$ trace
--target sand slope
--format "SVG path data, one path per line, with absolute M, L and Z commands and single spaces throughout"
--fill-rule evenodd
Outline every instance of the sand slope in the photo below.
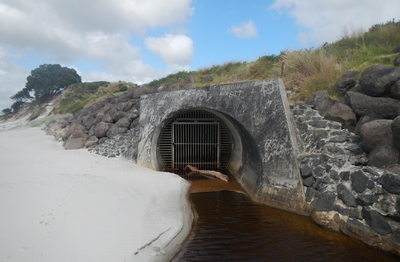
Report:
M 167 173 L 155 172 L 118 159 L 109 159 L 90 153 L 86 150 L 66 150 L 50 136 L 46 136 L 38 127 L 0 132 L 0 261 L 166 261 L 177 249 L 189 232 L 192 219 L 190 206 L 186 198 L 188 183 L 177 176 Z

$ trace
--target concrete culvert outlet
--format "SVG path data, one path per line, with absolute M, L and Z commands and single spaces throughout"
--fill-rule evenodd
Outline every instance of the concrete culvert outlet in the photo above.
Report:
M 213 113 L 197 109 L 195 110 L 186 110 L 175 114 L 166 124 L 162 129 L 159 137 L 157 149 L 158 158 L 163 170 L 176 173 L 184 177 L 186 176 L 185 168 L 189 165 L 206 170 L 216 170 L 222 172 L 226 172 L 231 161 L 234 147 L 234 142 L 231 132 L 228 127 L 222 119 Z

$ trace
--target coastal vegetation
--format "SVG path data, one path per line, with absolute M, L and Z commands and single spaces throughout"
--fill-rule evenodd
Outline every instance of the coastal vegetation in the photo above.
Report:
M 392 52 L 393 48 L 400 44 L 400 21 L 393 21 L 374 25 L 367 31 L 360 29 L 345 29 L 339 39 L 332 43 L 324 43 L 321 47 L 297 50 L 285 50 L 277 55 L 264 55 L 252 62 L 244 61 L 232 61 L 219 65 L 214 65 L 194 71 L 183 71 L 155 80 L 143 85 L 152 88 L 156 88 L 173 83 L 179 88 L 183 88 L 184 79 L 190 78 L 195 87 L 199 87 L 230 82 L 234 82 L 282 77 L 292 102 L 300 101 L 307 102 L 316 91 L 326 91 L 333 99 L 337 99 L 341 96 L 333 87 L 340 79 L 343 73 L 349 70 L 361 71 L 373 64 L 392 65 L 397 54 Z M 74 113 L 85 107 L 102 100 L 110 95 L 117 96 L 130 89 L 137 87 L 136 84 L 124 82 L 109 83 L 103 82 L 81 83 L 79 77 L 65 89 L 65 85 L 57 85 L 58 89 L 46 91 L 45 94 L 62 93 L 55 109 L 55 113 Z M 4 115 L 15 113 L 27 100 L 40 98 L 40 92 L 34 93 L 36 97 L 30 97 L 32 89 L 26 87 L 14 96 L 16 102 L 11 109 L 7 108 L 2 111 Z

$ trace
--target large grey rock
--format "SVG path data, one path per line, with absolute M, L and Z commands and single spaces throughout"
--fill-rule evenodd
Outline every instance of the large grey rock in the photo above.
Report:
M 96 120 L 97 119 L 89 115 L 87 115 L 83 117 L 82 120 L 83 125 L 87 128 L 86 129 L 90 130 L 90 129 L 95 122 Z
M 102 118 L 102 122 L 111 123 L 111 124 L 114 123 L 114 120 L 112 116 L 108 113 L 106 113 Z
M 87 133 L 88 131 L 85 126 L 77 122 L 73 122 L 72 124 L 66 127 L 63 131 L 62 138 L 64 141 L 68 140 L 69 136 L 74 133 Z
M 394 48 L 393 48 L 392 52 L 395 53 L 400 53 L 400 44 L 398 45 Z
M 382 235 L 386 235 L 391 234 L 393 230 L 392 229 L 385 218 L 380 215 L 377 211 L 373 210 L 368 210 L 364 208 L 363 207 L 362 214 L 363 218 L 364 218 L 368 225 L 369 225 L 376 231 L 380 234 Z
M 362 72 L 359 82 L 362 92 L 367 95 L 376 97 L 384 95 L 388 90 L 396 81 L 400 80 L 400 68 L 396 67 L 379 65 L 374 65 L 369 67 Z
M 356 82 L 355 78 L 352 77 L 352 78 L 343 79 L 337 83 L 332 87 L 337 90 L 338 90 L 339 93 L 343 94 L 350 90 L 351 89 L 356 86 L 357 82 Z
M 361 142 L 364 150 L 369 153 L 378 145 L 383 141 L 387 139 L 392 139 L 392 132 L 391 125 L 394 120 L 379 119 L 381 120 L 374 120 L 366 123 L 362 125 L 360 131 L 360 135 L 362 140 Z
M 350 131 L 353 131 L 357 121 L 356 115 L 350 107 L 342 103 L 337 102 L 339 103 L 336 103 L 328 109 L 325 113 L 325 119 L 336 121 L 342 124 L 342 126 Z
M 124 117 L 125 117 L 126 113 L 122 111 L 120 111 L 116 108 L 114 108 L 109 111 L 110 116 L 113 118 L 114 122 L 116 122 L 120 119 Z
M 327 191 L 327 192 L 320 193 L 322 194 L 317 198 L 313 198 L 315 199 L 311 202 L 311 204 L 317 212 L 318 211 L 331 211 L 335 205 L 336 201 L 336 194 L 333 192 L 331 192 Z
M 64 144 L 64 148 L 68 150 L 69 149 L 79 149 L 84 147 L 87 139 L 87 134 L 81 133 L 72 133 L 65 142 Z
M 368 180 L 369 180 L 367 176 L 360 170 L 358 170 L 351 174 L 352 189 L 358 193 L 363 193 L 367 188 Z
M 400 99 L 400 80 L 397 81 L 392 85 L 390 89 L 390 93 L 391 97 L 392 97 L 396 99 Z
M 125 128 L 129 128 L 129 127 L 131 123 L 131 122 L 128 118 L 124 117 L 120 119 L 119 118 L 118 123 L 117 121 L 115 125 L 117 125 L 119 127 Z
M 60 118 L 62 119 L 59 119 L 47 122 L 44 129 L 45 130 L 47 135 L 51 135 L 55 137 L 56 140 L 58 140 L 62 139 L 63 129 L 68 125 L 68 121 L 64 118 Z
M 95 127 L 93 131 L 94 135 L 98 138 L 106 137 L 107 135 L 108 130 L 111 128 L 112 124 L 104 122 L 99 122 Z
M 357 70 L 349 70 L 344 73 L 343 74 L 341 77 L 342 80 L 353 79 L 355 79 L 355 76 L 360 72 Z
M 96 136 L 92 136 L 88 138 L 85 143 L 85 147 L 89 147 L 87 148 L 97 145 L 98 141 L 98 138 Z
M 128 128 L 122 127 L 116 126 L 118 125 L 113 125 L 107 132 L 107 137 L 111 138 L 112 137 L 118 134 L 125 133 L 128 131 Z
M 346 104 L 348 104 L 358 116 L 365 116 L 367 115 L 371 117 L 379 118 L 392 119 L 399 115 L 400 105 L 400 100 L 384 97 L 373 97 L 362 94 L 358 92 L 348 91 L 345 96 Z
M 314 108 L 318 111 L 320 115 L 324 116 L 326 112 L 333 104 L 333 100 L 331 99 L 326 91 L 320 91 L 318 92 L 317 92 L 313 95 L 308 103 L 310 105 L 314 106 Z
M 393 145 L 392 140 L 393 139 L 389 139 L 385 140 L 381 143 L 373 150 L 371 152 L 368 156 L 368 165 L 377 167 L 382 168 L 391 166 L 397 164 L 399 159 L 399 150 Z
M 364 116 L 360 118 L 357 123 L 353 131 L 356 135 L 360 136 L 360 132 L 361 128 L 362 125 L 373 120 L 377 120 L 377 118 L 375 118 L 368 116 Z
M 133 108 L 131 109 L 126 113 L 125 117 L 129 119 L 130 122 L 131 120 L 131 122 L 139 117 L 139 113 L 137 109 Z
M 341 227 L 342 232 L 346 235 L 352 237 L 361 241 L 369 245 L 370 246 L 375 246 L 379 245 L 375 242 L 381 242 L 381 238 L 377 232 L 367 225 L 366 225 L 362 223 L 357 219 L 350 218 L 350 219 L 342 224 Z
M 393 142 L 397 149 L 400 150 L 400 115 L 393 120 L 391 127 L 393 136 Z
M 381 184 L 384 189 L 390 193 L 400 195 L 400 175 L 392 173 L 385 173 L 379 180 L 378 182 Z
M 102 118 L 103 118 L 105 114 L 109 111 L 112 105 L 110 103 L 106 103 L 108 104 L 104 104 L 97 112 L 97 115 L 95 116 Z
M 379 197 L 378 195 L 359 195 L 357 198 L 357 203 L 365 207 L 373 205 L 374 203 L 378 201 Z
M 342 200 L 345 205 L 351 207 L 355 207 L 357 206 L 357 202 L 356 199 L 351 192 L 345 185 L 341 184 L 340 183 L 337 187 L 338 198 Z

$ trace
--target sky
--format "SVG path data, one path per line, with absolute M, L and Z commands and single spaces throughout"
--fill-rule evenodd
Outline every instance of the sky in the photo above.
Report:
M 281 51 L 315 47 L 338 40 L 346 31 L 357 30 L 366 30 L 375 24 L 400 19 L 400 0 L 223 0 L 87 0 L 83 1 L 71 0 L 0 0 L 0 110 L 10 107 L 13 102 L 10 97 L 25 87 L 27 77 L 31 71 L 43 64 L 56 64 L 75 69 L 82 78 L 82 82 L 103 81 L 124 81 L 143 84 L 175 72 L 196 70 L 234 61 L 253 61 L 264 55 L 278 55 Z

